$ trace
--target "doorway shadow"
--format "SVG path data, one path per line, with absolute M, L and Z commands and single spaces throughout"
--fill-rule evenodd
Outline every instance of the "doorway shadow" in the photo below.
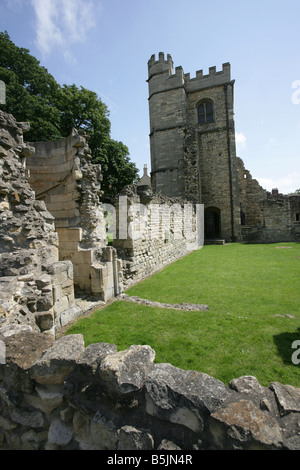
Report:
M 281 357 L 284 363 L 291 365 L 292 363 L 292 356 L 295 351 L 299 350 L 300 346 L 298 344 L 297 348 L 292 349 L 292 344 L 296 341 L 300 341 L 300 328 L 295 332 L 284 332 L 274 336 L 274 342 Z
M 205 239 L 216 239 L 221 237 L 221 222 L 220 211 L 218 208 L 214 207 L 210 207 L 205 209 L 204 216 L 204 221 Z

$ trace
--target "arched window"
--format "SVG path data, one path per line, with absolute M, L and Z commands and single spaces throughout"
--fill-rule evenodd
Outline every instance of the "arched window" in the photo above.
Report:
M 209 101 L 204 101 L 206 102 L 202 102 L 198 107 L 198 123 L 201 124 L 209 123 L 213 122 L 213 106 L 211 102 Z

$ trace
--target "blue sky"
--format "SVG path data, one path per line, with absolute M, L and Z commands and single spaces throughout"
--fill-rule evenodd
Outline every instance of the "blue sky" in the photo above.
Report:
M 54 77 L 60 83 L 81 85 L 96 92 L 110 110 L 111 137 L 122 142 L 129 147 L 130 156 L 141 172 L 145 163 L 150 168 L 147 62 L 152 54 L 157 54 L 161 51 L 172 55 L 174 66 L 182 66 L 185 73 L 190 73 L 192 78 L 201 69 L 207 74 L 209 66 L 216 66 L 220 71 L 224 62 L 231 62 L 232 77 L 235 81 L 235 120 L 237 139 L 237 153 L 244 161 L 246 167 L 265 189 L 270 190 L 276 187 L 283 193 L 291 192 L 300 187 L 300 0 L 216 0 L 212 1 L 190 0 L 0 0 L 0 31 L 7 30 L 11 38 L 18 46 L 27 48 Z

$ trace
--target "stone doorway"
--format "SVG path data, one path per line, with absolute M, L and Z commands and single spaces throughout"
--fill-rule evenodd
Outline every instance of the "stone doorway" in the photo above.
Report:
M 221 237 L 221 224 L 220 211 L 218 208 L 214 207 L 209 207 L 205 209 L 204 218 L 205 236 L 205 240 L 213 240 L 217 239 Z

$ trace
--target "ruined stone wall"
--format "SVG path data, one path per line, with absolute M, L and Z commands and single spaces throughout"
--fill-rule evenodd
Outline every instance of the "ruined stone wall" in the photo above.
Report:
M 291 223 L 291 232 L 292 238 L 296 241 L 300 241 L 300 195 L 298 194 L 291 194 L 293 195 L 289 195 L 290 217 Z
M 247 376 L 234 379 L 227 385 L 201 372 L 177 369 L 170 364 L 154 364 L 155 351 L 147 345 L 134 345 L 123 351 L 118 351 L 114 344 L 96 343 L 85 347 L 82 335 L 71 335 L 63 337 L 55 342 L 47 334 L 6 330 L 5 337 L 0 329 L 0 339 L 6 346 L 6 364 L 0 364 L 0 448 L 22 450 L 124 450 L 128 451 L 145 450 L 178 450 L 193 451 L 210 449 L 243 450 L 253 449 L 300 450 L 299 419 L 300 388 L 273 382 L 267 387 L 261 386 L 255 377 Z
M 27 166 L 30 173 L 29 182 L 36 193 L 37 198 L 45 202 L 47 208 L 54 218 L 55 229 L 59 237 L 59 259 L 72 261 L 74 276 L 74 283 L 77 288 L 98 296 L 105 302 L 121 292 L 122 288 L 121 266 L 117 259 L 116 251 L 107 245 L 105 222 L 101 200 L 101 182 L 102 178 L 101 165 L 91 163 L 91 156 L 88 144 L 88 137 L 84 132 L 73 129 L 69 137 L 57 141 L 33 143 L 35 154 L 27 159 Z
M 170 198 L 152 194 L 146 197 L 140 197 L 136 191 L 138 189 L 133 187 L 130 195 L 126 195 L 127 188 L 116 203 L 116 218 L 117 224 L 116 237 L 113 244 L 123 265 L 123 284 L 125 288 L 151 275 L 164 267 L 203 245 L 203 207 L 193 205 L 182 199 Z
M 88 144 L 88 137 L 84 132 L 73 129 L 68 137 L 57 141 L 45 142 L 35 142 L 31 144 L 35 149 L 35 155 L 27 157 L 27 167 L 29 171 L 29 183 L 36 193 L 36 199 L 44 201 L 49 211 L 55 219 L 55 227 L 58 229 L 78 227 L 82 228 L 81 244 L 90 247 L 95 245 L 106 246 L 105 226 L 103 222 L 103 213 L 100 202 L 102 177 L 100 164 L 91 164 L 91 156 Z
M 54 340 L 56 327 L 64 326 L 81 313 L 74 303 L 73 263 L 69 260 L 58 260 L 58 237 L 55 231 L 55 218 L 48 211 L 44 202 L 36 199 L 28 180 L 26 158 L 35 151 L 24 144 L 22 134 L 29 125 L 17 123 L 12 116 L 0 112 L 0 395 L 0 448 L 22 450 L 72 450 L 154 450 L 247 449 L 300 449 L 299 430 L 300 392 L 298 388 L 274 382 L 263 388 L 254 377 L 243 377 L 231 381 L 228 386 L 201 372 L 180 370 L 169 364 L 154 364 L 155 352 L 148 345 L 133 345 L 124 351 L 118 351 L 114 344 L 98 343 L 85 347 L 83 335 L 71 335 Z M 135 282 L 183 255 L 189 250 L 199 247 L 199 231 L 194 230 L 197 218 L 194 212 L 187 229 L 188 239 L 175 238 L 183 233 L 175 211 L 167 233 L 164 225 L 155 223 L 151 206 L 164 205 L 166 218 L 168 205 L 181 202 L 151 195 L 142 188 L 142 194 L 130 194 L 126 199 L 130 208 L 118 228 L 118 233 L 125 228 L 134 236 L 121 238 L 116 241 L 118 248 L 124 255 L 126 282 Z M 105 293 L 110 290 L 112 296 L 119 281 L 120 267 L 115 248 L 106 247 L 101 250 L 85 250 L 97 258 L 89 258 L 92 290 L 98 291 L 107 281 Z M 83 239 L 81 227 L 69 227 L 69 242 L 75 241 L 78 247 Z M 153 221 L 159 244 L 150 237 Z M 295 217 L 299 209 L 296 198 L 292 210 Z
M 242 216 L 242 240 L 246 242 L 264 243 L 269 242 L 300 241 L 300 223 L 297 214 L 300 214 L 300 195 L 286 195 L 280 194 L 276 191 L 272 194 L 263 189 L 256 180 L 252 177 L 250 172 L 246 169 L 242 160 L 237 157 L 240 194 L 240 204 Z
M 299 224 L 296 220 L 295 211 L 300 209 L 300 197 L 296 196 L 292 197 L 287 195 L 272 195 L 268 194 L 267 198 L 260 201 L 259 206 L 261 217 L 258 225 L 250 227 L 246 226 L 242 228 L 242 233 L 245 241 L 258 243 L 281 242 L 287 241 L 294 242 L 300 241 L 300 228 Z
M 242 159 L 237 157 L 238 175 L 239 179 L 240 197 L 240 202 L 241 210 L 244 214 L 243 221 L 243 225 L 251 226 L 255 226 L 260 224 L 261 218 L 261 209 L 260 202 L 267 197 L 267 191 L 262 188 L 259 184 L 257 180 L 253 178 L 251 174 L 245 167 Z
M 54 218 L 47 209 L 44 202 L 36 200 L 34 192 L 28 182 L 28 171 L 26 167 L 26 159 L 34 154 L 35 148 L 23 142 L 23 134 L 30 126 L 26 123 L 17 123 L 13 116 L 0 111 L 0 291 L 0 325 L 20 324 L 25 327 L 29 326 L 37 331 L 50 331 L 53 335 L 55 327 L 63 325 L 65 321 L 75 318 L 78 313 L 74 300 L 73 279 L 73 268 L 67 263 L 61 263 L 58 259 L 58 238 L 54 226 Z
M 2 262 L 0 268 L 0 275 L 5 276 L 17 274 L 28 274 L 32 269 L 41 270 L 41 266 L 58 259 L 58 238 L 54 230 L 53 217 L 48 211 L 44 203 L 36 200 L 34 192 L 28 182 L 26 164 L 26 159 L 34 153 L 34 149 L 23 142 L 23 132 L 30 127 L 25 123 L 17 123 L 13 116 L 0 111 L 0 194 L 1 199 L 0 206 L 1 216 L 0 235 L 1 239 L 0 250 Z

